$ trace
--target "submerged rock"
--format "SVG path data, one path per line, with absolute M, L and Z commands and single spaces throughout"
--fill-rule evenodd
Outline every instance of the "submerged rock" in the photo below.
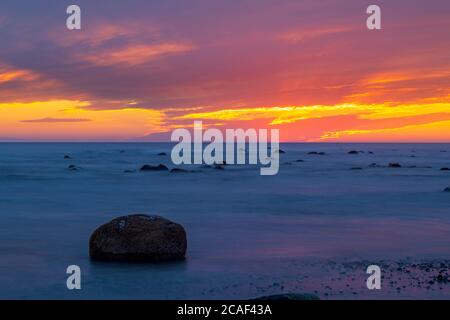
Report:
M 137 171 L 135 170 L 124 170 L 124 173 L 134 173 Z
M 447 275 L 439 274 L 435 279 L 435 281 L 441 284 L 450 282 L 450 277 Z
M 444 167 L 439 170 L 443 171 L 450 171 L 450 168 L 446 167 Z
M 360 167 L 354 167 L 350 168 L 350 170 L 361 170 L 364 168 Z
M 185 173 L 189 172 L 188 170 L 180 168 L 174 168 L 169 171 L 172 173 Z
M 165 156 L 168 154 L 165 152 L 161 152 L 156 155 L 160 156 Z
M 310 155 L 325 155 L 325 152 L 319 152 L 313 151 L 308 153 Z
M 75 165 L 69 165 L 68 168 L 68 170 L 75 171 L 77 171 L 81 169 L 82 168 L 80 168 Z
M 279 149 L 275 151 L 275 153 L 284 154 L 287 152 L 283 151 L 285 150 Z
M 282 300 L 319 300 L 321 299 L 317 296 L 313 294 L 302 294 L 292 293 L 288 293 L 286 294 L 282 294 L 265 296 L 259 297 L 253 300 L 269 300 L 273 301 Z
M 300 159 L 296 160 L 293 162 L 304 162 L 304 160 Z
M 352 150 L 347 153 L 351 155 L 355 155 L 359 154 L 359 152 L 355 150 Z
M 443 190 L 445 192 L 450 192 L 450 187 L 448 187 Z
M 393 168 L 401 168 L 402 166 L 398 163 L 389 163 L 388 167 Z
M 186 232 L 182 226 L 169 220 L 159 216 L 140 214 L 134 214 L 117 218 L 97 228 L 91 236 L 89 242 L 89 255 L 92 260 L 103 261 L 132 262 L 155 262 L 185 259 L 187 244 Z
M 70 159 L 72 158 L 68 155 L 66 155 L 65 154 L 64 159 Z
M 168 169 L 168 167 L 162 164 L 158 164 L 160 165 L 145 165 L 141 167 L 140 171 L 167 171 Z

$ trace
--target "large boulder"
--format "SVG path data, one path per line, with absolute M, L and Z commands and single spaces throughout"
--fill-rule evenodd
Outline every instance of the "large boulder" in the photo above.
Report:
M 91 259 L 101 261 L 136 262 L 154 262 L 176 260 L 184 259 L 187 247 L 186 232 L 182 226 L 169 220 L 159 216 L 140 214 L 134 214 L 117 218 L 97 228 L 91 236 L 89 243 L 89 252 Z

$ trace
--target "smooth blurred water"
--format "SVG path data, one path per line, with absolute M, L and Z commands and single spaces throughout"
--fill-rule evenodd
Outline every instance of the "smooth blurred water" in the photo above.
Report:
M 287 152 L 281 155 L 279 175 L 273 176 L 259 176 L 259 166 L 226 166 L 224 171 L 194 165 L 196 172 L 184 173 L 156 172 L 138 172 L 143 164 L 165 164 L 171 168 L 170 144 L 150 143 L 107 144 L 103 143 L 44 144 L 4 143 L 0 145 L 0 299 L 22 298 L 31 299 L 110 298 L 159 299 L 247 298 L 263 294 L 279 293 L 281 289 L 273 283 L 296 281 L 306 276 L 319 279 L 321 261 L 342 261 L 363 259 L 450 258 L 450 194 L 441 191 L 450 185 L 450 172 L 440 171 L 440 167 L 450 167 L 450 144 L 285 144 L 280 147 Z M 162 264 L 114 264 L 90 262 L 88 255 L 88 240 L 91 233 L 100 225 L 115 217 L 131 213 L 159 214 L 184 225 L 188 234 L 188 257 L 185 262 Z M 66 267 L 73 263 L 82 268 L 82 291 L 66 290 Z M 391 162 L 399 162 L 403 168 L 369 167 L 371 163 L 386 165 Z M 71 171 L 66 168 L 72 164 L 81 167 L 80 171 Z M 363 150 L 360 155 L 348 155 L 349 150 Z M 324 151 L 325 155 L 308 155 L 309 151 Z M 315 261 L 315 268 L 306 268 L 310 261 Z M 158 156 L 159 152 L 167 152 L 168 156 Z M 123 173 L 136 168 L 136 173 Z M 350 170 L 356 166 L 363 170 Z

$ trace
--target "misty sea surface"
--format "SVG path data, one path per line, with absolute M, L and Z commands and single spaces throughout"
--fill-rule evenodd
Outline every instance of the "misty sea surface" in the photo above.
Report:
M 172 144 L 152 143 L 0 143 L 0 299 L 246 299 L 285 292 L 316 293 L 322 298 L 333 264 L 361 263 L 361 268 L 353 270 L 357 277 L 366 277 L 364 265 L 379 261 L 450 260 L 450 193 L 442 191 L 450 185 L 450 171 L 441 171 L 442 167 L 450 167 L 450 144 L 281 144 L 280 171 L 276 176 L 260 176 L 260 165 L 226 165 L 222 171 L 200 165 L 179 166 L 194 172 L 138 172 L 143 164 L 164 164 L 174 169 L 170 156 Z M 89 261 L 89 237 L 96 228 L 116 217 L 134 213 L 144 213 L 164 216 L 184 226 L 188 237 L 187 259 L 181 262 L 150 264 L 101 263 Z M 369 292 L 363 282 L 355 285 L 358 296 L 344 290 L 340 297 L 449 298 L 449 290 L 438 290 L 426 293 L 407 290 L 399 295 L 395 292 Z M 82 290 L 67 290 L 66 285 L 68 265 L 80 265 L 82 272 Z M 388 163 L 400 163 L 402 168 L 389 168 Z M 70 171 L 68 165 L 76 165 L 80 170 Z M 357 154 L 347 154 L 351 150 L 362 151 Z M 326 154 L 308 154 L 314 151 Z M 347 272 L 348 279 L 355 277 Z

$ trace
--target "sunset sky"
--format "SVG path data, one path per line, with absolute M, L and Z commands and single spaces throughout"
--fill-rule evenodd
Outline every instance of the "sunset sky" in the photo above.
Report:
M 0 4 L 0 141 L 168 141 L 172 129 L 192 126 L 195 120 L 202 120 L 206 127 L 231 128 L 279 128 L 282 141 L 318 142 L 450 142 L 450 1 L 446 0 L 204 0 L 50 1 L 2 0 Z M 66 29 L 66 7 L 77 3 L 82 9 L 82 31 Z M 380 5 L 382 12 L 382 30 L 368 30 L 366 8 L 371 4 Z

